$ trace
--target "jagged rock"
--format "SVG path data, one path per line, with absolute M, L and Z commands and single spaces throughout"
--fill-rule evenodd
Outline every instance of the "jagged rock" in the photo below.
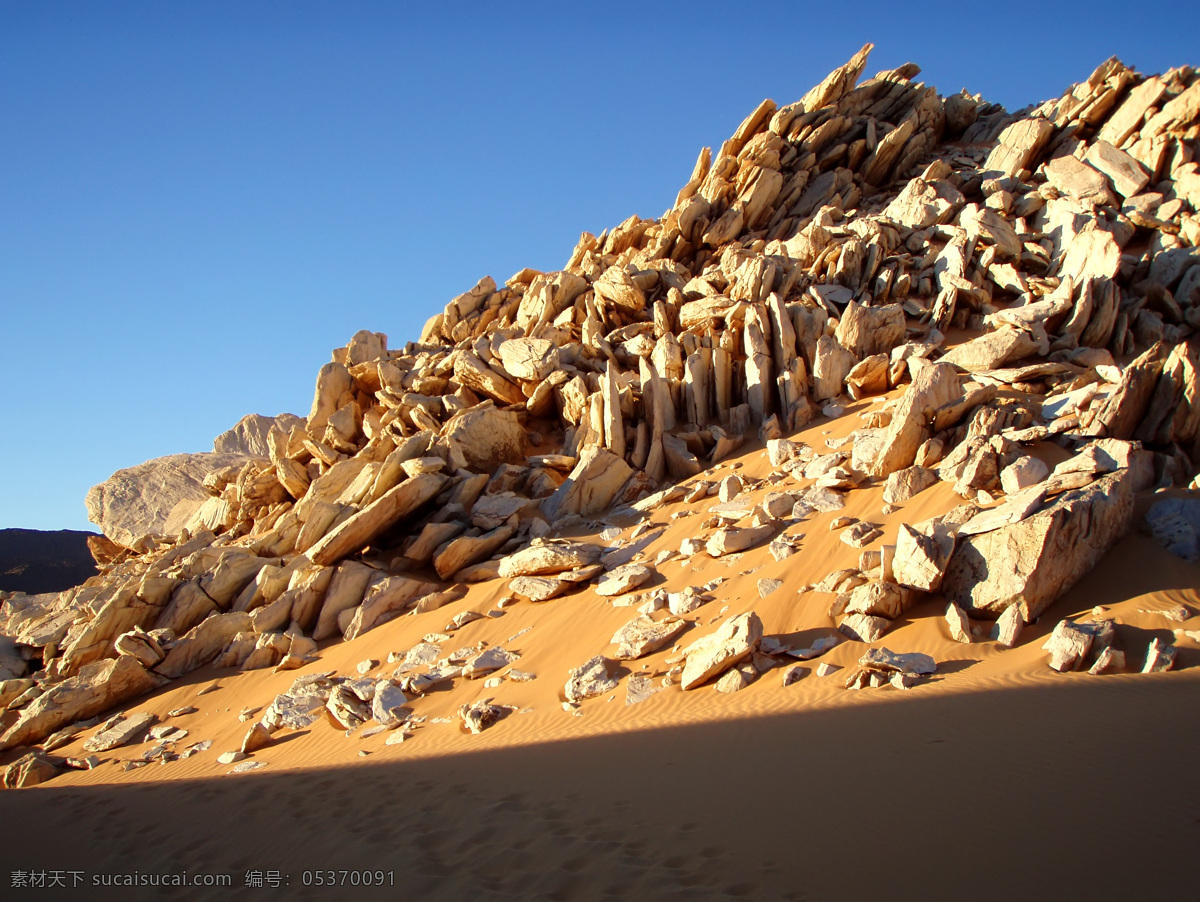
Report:
M 424 474 L 404 481 L 330 531 L 308 551 L 308 556 L 314 565 L 328 566 L 365 546 L 372 540 L 429 501 L 446 485 L 447 478 L 440 474 Z
M 539 602 L 549 600 L 556 597 L 571 588 L 576 583 L 566 580 L 553 577 L 522 576 L 512 579 L 509 585 L 510 591 L 533 602 Z
M 698 640 L 683 651 L 687 658 L 681 679 L 681 688 L 686 690 L 692 689 L 750 656 L 758 646 L 763 634 L 763 625 L 757 614 L 752 611 L 728 619 L 713 633 Z
M 1019 604 L 1013 604 L 1000 615 L 992 632 L 992 637 L 999 645 L 1009 648 L 1015 647 L 1024 625 Z
M 137 660 L 128 655 L 84 665 L 78 674 L 50 687 L 41 695 L 21 709 L 18 719 L 0 738 L 0 750 L 37 742 L 69 723 L 95 715 L 122 702 L 146 693 L 165 684 L 166 680 L 145 670 Z
M 750 684 L 751 680 L 749 679 L 747 674 L 740 666 L 726 671 L 717 681 L 714 687 L 716 691 L 724 693 L 732 693 L 740 691 Z
M 371 716 L 371 709 L 347 684 L 341 684 L 333 687 L 329 694 L 325 707 L 327 714 L 334 723 L 347 730 L 354 729 L 367 721 Z
M 1177 654 L 1177 650 L 1175 646 L 1156 637 L 1151 643 L 1148 649 L 1142 673 L 1151 673 L 1168 671 L 1174 667 Z
M 884 635 L 891 626 L 891 620 L 883 617 L 859 613 L 854 613 L 847 616 L 839 626 L 839 631 L 852 640 L 868 643 L 876 641 Z
M 1045 174 L 1048 182 L 1059 191 L 1086 205 L 1114 205 L 1116 201 L 1109 189 L 1105 177 L 1095 169 L 1069 154 L 1064 154 L 1053 159 L 1045 166 Z
M 176 535 L 210 496 L 202 483 L 210 474 L 229 467 L 239 468 L 254 458 L 244 454 L 220 454 L 204 453 L 170 455 L 117 471 L 108 480 L 90 488 L 86 500 L 89 520 L 96 524 L 107 537 L 120 545 L 131 546 L 143 535 Z
M 846 611 L 851 614 L 857 614 L 894 619 L 902 614 L 907 605 L 905 595 L 896 584 L 883 581 L 875 581 L 865 583 L 853 589 L 847 602 Z
M 626 705 L 636 704 L 644 701 L 654 694 L 666 688 L 645 674 L 632 674 L 627 682 L 626 699 Z
M 1046 119 L 1038 118 L 1025 118 L 1011 124 L 1001 132 L 997 145 L 990 153 L 984 165 L 984 170 L 998 170 L 1005 176 L 1014 176 L 1023 169 L 1032 169 L 1031 164 L 1044 147 L 1055 130 L 1054 125 Z
M 798 443 L 785 439 L 769 439 L 766 444 L 769 459 L 772 466 L 777 468 L 791 460 L 796 459 L 800 456 L 802 446 Z
M 886 354 L 905 340 L 905 319 L 902 307 L 897 304 L 872 307 L 866 307 L 851 301 L 839 321 L 835 334 L 838 343 L 858 360 L 882 353 Z
M 640 615 L 627 623 L 616 632 L 611 640 L 612 644 L 619 645 L 615 657 L 620 660 L 632 660 L 642 657 L 655 651 L 672 641 L 689 627 L 687 621 L 669 619 L 657 622 L 646 615 Z
M 49 781 L 61 773 L 61 766 L 56 762 L 62 759 L 53 759 L 42 751 L 35 750 L 27 753 L 6 767 L 3 775 L 2 786 L 6 789 L 15 789 L 31 787 Z
M 814 400 L 823 401 L 837 397 L 842 391 L 846 378 L 858 361 L 854 354 L 842 346 L 833 335 L 824 335 L 817 342 L 815 359 L 813 368 L 814 384 L 813 394 Z
M 618 687 L 618 681 L 609 675 L 611 662 L 602 655 L 598 655 L 570 672 L 564 691 L 567 701 L 575 703 L 613 691 Z
M 369 583 L 379 573 L 375 569 L 354 561 L 344 561 L 337 566 L 325 592 L 317 622 L 312 634 L 314 640 L 321 641 L 339 633 L 338 618 L 343 612 L 357 607 L 362 601 Z
M 551 543 L 531 545 L 504 558 L 500 563 L 500 577 L 534 576 L 560 573 L 595 564 L 600 558 L 601 550 L 597 545 L 574 543 Z
M 864 653 L 858 663 L 859 667 L 869 671 L 911 673 L 919 675 L 928 675 L 936 672 L 936 663 L 931 656 L 921 653 L 896 653 L 886 648 L 873 648 Z
M 252 414 L 243 417 L 231 428 L 217 437 L 214 441 L 212 451 L 218 454 L 231 454 L 244 455 L 255 458 L 272 458 L 269 435 L 272 429 L 276 428 L 285 435 L 297 427 L 304 428 L 305 419 L 289 413 L 285 413 L 274 417 Z
M 367 592 L 361 605 L 354 610 L 353 616 L 343 631 L 344 640 L 349 641 L 377 626 L 394 618 L 416 604 L 417 600 L 437 592 L 438 585 L 405 577 L 389 577 L 373 585 Z
M 165 653 L 154 636 L 152 636 L 139 627 L 117 637 L 114 643 L 114 648 L 118 655 L 128 655 L 135 658 L 146 668 L 152 668 L 165 658 Z
M 1049 474 L 1049 468 L 1044 462 L 1037 458 L 1029 456 L 1022 456 L 1002 470 L 1000 474 L 1000 481 L 1004 493 L 1011 496 L 1022 490 L 1038 484 L 1044 480 Z
M 955 549 L 955 535 L 952 530 L 940 524 L 931 525 L 925 530 L 906 524 L 900 524 L 895 550 L 892 560 L 892 570 L 895 581 L 900 585 L 926 592 L 937 592 Z
M 1106 647 L 1098 654 L 1095 662 L 1088 672 L 1092 675 L 1098 675 L 1124 672 L 1126 668 L 1125 651 L 1111 647 Z
M 868 357 L 853 367 L 845 377 L 847 390 L 853 400 L 859 400 L 870 395 L 879 394 L 888 391 L 889 359 L 886 354 L 877 354 Z
M 574 514 L 592 516 L 606 510 L 633 473 L 632 469 L 620 458 L 608 450 L 589 446 L 581 452 L 578 462 L 568 477 L 553 494 L 541 503 L 543 514 L 551 521 Z
M 1050 667 L 1059 672 L 1081 670 L 1092 645 L 1093 633 L 1067 620 L 1061 620 L 1052 633 L 1043 644 L 1043 649 L 1051 654 Z
M 985 372 L 998 369 L 1013 361 L 1038 353 L 1041 347 L 1036 339 L 1023 329 L 1006 327 L 990 332 L 959 345 L 943 355 L 942 362 L 949 363 L 971 372 Z
M 645 565 L 636 563 L 630 563 L 610 571 L 602 576 L 598 582 L 595 590 L 598 595 L 605 596 L 615 596 L 633 590 L 657 574 L 654 569 Z
M 742 492 L 742 481 L 736 474 L 732 474 L 722 479 L 718 486 L 718 497 L 720 502 L 725 503 L 733 500 Z
M 1082 428 L 1083 434 L 1123 439 L 1131 438 L 1148 409 L 1158 380 L 1169 353 L 1168 347 L 1162 342 L 1158 342 L 1126 367 L 1117 388 L 1107 398 L 1086 427 Z
M 253 615 L 243 612 L 230 612 L 210 616 L 180 639 L 168 652 L 163 660 L 154 668 L 157 673 L 169 678 L 175 678 L 200 667 L 216 658 L 237 634 L 252 630 Z
M 259 722 L 252 725 L 243 738 L 239 748 L 240 752 L 244 755 L 249 755 L 266 747 L 274 741 L 272 733 L 263 723 Z
M 886 428 L 874 459 L 866 463 L 867 472 L 872 476 L 884 477 L 896 471 L 913 465 L 918 449 L 929 436 L 926 421 L 927 411 L 937 409 L 961 396 L 960 378 L 951 365 L 938 363 L 923 367 L 917 374 L 893 413 L 891 422 Z
M 952 603 L 947 608 L 945 617 L 951 637 L 954 641 L 969 645 L 972 641 L 970 623 L 965 613 L 958 605 Z
M 489 406 L 481 406 L 455 415 L 442 429 L 449 452 L 450 466 L 489 475 L 504 463 L 520 463 L 525 457 L 526 433 L 516 414 Z
M 1140 478 L 1135 470 L 1125 469 L 1102 477 L 1085 488 L 1065 493 L 1038 513 L 1022 521 L 981 534 L 964 536 L 960 530 L 956 547 L 940 587 L 942 595 L 972 613 L 998 615 L 1014 604 L 1019 604 L 1022 619 L 1029 623 L 1084 575 L 1131 526 L 1134 493 Z
M 759 544 L 775 532 L 775 527 L 768 524 L 755 527 L 729 528 L 718 529 L 706 542 L 705 549 L 710 556 L 717 557 L 745 550 Z
M 128 744 L 136 739 L 140 741 L 144 740 L 147 730 L 157 719 L 154 715 L 146 713 L 137 713 L 129 716 L 121 715 L 111 721 L 96 734 L 84 742 L 84 750 L 91 752 L 104 752 Z
M 957 535 L 964 536 L 983 534 L 1023 521 L 1037 511 L 1045 499 L 1047 493 L 1045 484 L 1037 484 L 1010 496 L 1000 505 L 974 514 L 964 523 L 957 528 Z
M 496 723 L 504 716 L 506 709 L 500 706 L 492 705 L 489 698 L 475 701 L 469 705 L 463 705 L 459 711 L 460 717 L 464 728 L 469 732 L 477 735 Z
M 557 347 L 550 340 L 530 338 L 518 338 L 502 342 L 499 347 L 499 356 L 505 370 L 510 375 L 518 379 L 533 382 L 539 382 L 545 379 L 559 367 L 559 356 Z
M 461 536 L 452 540 L 437 550 L 433 557 L 433 565 L 440 578 L 449 581 L 466 568 L 488 558 L 505 544 L 517 532 L 513 526 L 503 525 L 479 536 Z
M 478 679 L 486 676 L 514 662 L 519 656 L 499 646 L 493 646 L 477 653 L 468 658 L 463 664 L 462 676 L 467 679 Z
M 884 488 L 883 499 L 887 504 L 903 504 L 938 482 L 938 477 L 935 471 L 919 466 L 912 466 L 894 472 L 888 475 Z

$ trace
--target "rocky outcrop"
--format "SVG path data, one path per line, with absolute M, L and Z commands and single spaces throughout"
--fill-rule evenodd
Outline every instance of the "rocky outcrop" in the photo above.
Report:
M 204 486 L 205 478 L 226 468 L 239 469 L 252 458 L 245 454 L 208 452 L 170 455 L 117 471 L 104 482 L 92 487 L 86 497 L 87 517 L 109 538 L 120 545 L 132 546 L 144 535 L 177 535 L 212 495 Z
M 293 429 L 305 427 L 305 420 L 293 414 L 285 413 L 274 417 L 252 414 L 246 415 L 235 425 L 215 439 L 213 445 L 213 452 L 219 454 L 239 454 L 255 458 L 267 458 L 271 457 L 269 435 L 274 428 L 285 434 L 291 433 Z

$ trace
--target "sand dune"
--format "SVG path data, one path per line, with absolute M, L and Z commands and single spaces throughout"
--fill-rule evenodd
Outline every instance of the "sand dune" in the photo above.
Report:
M 291 881 L 288 898 L 350 898 L 352 891 L 302 886 L 305 869 L 394 870 L 397 889 L 353 890 L 353 897 L 554 899 L 863 898 L 1183 898 L 1194 883 L 1191 866 L 1199 796 L 1186 768 L 1200 731 L 1192 716 L 1200 688 L 1194 672 L 1148 676 L 1072 677 L 1033 687 L 978 693 L 945 693 L 939 685 L 908 693 L 856 693 L 851 704 L 761 717 L 749 717 L 504 748 L 504 723 L 458 754 L 375 756 L 356 766 L 214 779 L 165 780 L 135 787 L 52 788 L 3 794 L 6 824 L 38 822 L 39 830 L 8 832 L 3 859 L 13 867 L 75 868 L 93 873 L 116 867 L 230 873 L 240 898 L 257 898 L 271 890 L 243 888 L 246 870 L 277 870 Z M 90 892 L 92 898 L 162 898 L 148 891 Z M 229 892 L 189 890 L 188 898 L 226 898 Z

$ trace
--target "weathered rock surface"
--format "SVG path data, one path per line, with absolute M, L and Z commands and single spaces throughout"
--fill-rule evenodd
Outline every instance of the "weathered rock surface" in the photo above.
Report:
M 665 619 L 657 622 L 647 615 L 640 615 L 627 623 L 618 630 L 611 639 L 611 643 L 618 646 L 615 658 L 623 660 L 633 660 L 656 651 L 671 642 L 689 627 L 686 620 Z
M 1023 621 L 1031 622 L 1087 572 L 1131 526 L 1136 473 L 1129 469 L 1106 475 L 1085 488 L 1065 493 L 1038 513 L 1022 521 L 983 534 L 960 536 L 940 587 L 943 596 L 978 615 L 998 616 L 1011 605 L 1018 604 Z
M 681 689 L 690 690 L 752 655 L 763 635 L 763 625 L 757 614 L 752 611 L 728 619 L 713 633 L 698 640 L 683 651 L 687 659 L 681 679 Z
M 151 691 L 163 685 L 166 680 L 145 670 L 137 660 L 126 655 L 85 665 L 77 675 L 53 686 L 22 709 L 17 721 L 0 736 L 0 750 L 37 742 L 65 725 L 100 713 L 115 705 Z
M 611 662 L 602 655 L 598 655 L 579 667 L 571 671 L 564 689 L 564 694 L 568 702 L 577 703 L 615 690 L 618 686 L 618 681 L 610 675 Z
M 107 537 L 120 545 L 131 546 L 143 535 L 176 535 L 211 496 L 202 483 L 210 474 L 228 467 L 239 468 L 252 459 L 248 454 L 204 453 L 170 455 L 117 471 L 104 482 L 92 487 L 85 498 L 89 520 L 97 525 Z

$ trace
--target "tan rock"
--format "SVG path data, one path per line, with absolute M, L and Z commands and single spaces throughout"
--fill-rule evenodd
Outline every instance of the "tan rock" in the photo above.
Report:
M 626 462 L 608 450 L 589 446 L 580 453 L 578 462 L 570 475 L 554 493 L 542 502 L 541 509 L 549 521 L 572 514 L 591 516 L 606 510 L 634 472 Z
M 156 673 L 169 678 L 177 678 L 210 662 L 224 649 L 237 634 L 252 629 L 252 615 L 244 612 L 231 612 L 212 615 L 195 627 L 173 645 L 164 658 L 154 669 Z
M 615 657 L 622 660 L 633 660 L 654 652 L 671 642 L 689 627 L 688 621 L 669 619 L 657 622 L 647 615 L 642 614 L 628 622 L 617 631 L 610 642 L 618 647 Z
M 966 614 L 957 604 L 952 603 L 947 607 L 945 618 L 952 640 L 964 644 L 970 644 L 972 640 L 970 624 Z
M 898 303 L 870 308 L 851 301 L 847 306 L 838 324 L 835 334 L 839 344 L 860 359 L 876 354 L 887 353 L 905 341 L 905 320 L 903 308 Z
M 961 534 L 940 588 L 943 596 L 963 607 L 966 611 L 997 616 L 1013 605 L 1019 605 L 1022 619 L 1029 623 L 1083 576 L 1130 527 L 1138 473 L 1128 469 L 1104 476 L 1086 488 L 1065 493 L 1038 513 L 1022 521 L 985 533 L 966 536 Z
M 752 654 L 757 648 L 763 634 L 763 625 L 757 614 L 752 611 L 729 618 L 713 633 L 698 640 L 685 649 L 686 661 L 681 679 L 681 688 L 686 691 L 695 688 L 711 678 L 734 666 Z
M 526 432 L 516 414 L 487 406 L 481 406 L 456 415 L 443 427 L 443 434 L 448 446 L 451 467 L 489 475 L 503 463 L 517 464 L 525 459 Z
M 529 382 L 539 382 L 545 379 L 559 367 L 558 348 L 548 339 L 518 338 L 502 342 L 498 349 L 501 362 L 506 372 L 512 377 Z
M 437 550 L 433 557 L 433 565 L 440 578 L 450 581 L 462 570 L 488 558 L 509 540 L 517 532 L 512 525 L 503 525 L 479 536 L 461 536 L 452 540 Z
M 927 426 L 929 416 L 940 407 L 962 396 L 960 378 L 950 364 L 938 363 L 921 368 L 892 415 L 892 419 L 883 435 L 878 452 L 874 459 L 866 464 L 868 473 L 873 476 L 884 477 L 895 471 L 912 465 L 918 449 L 929 436 Z
M 938 482 L 937 473 L 924 467 L 915 465 L 889 474 L 885 483 L 883 494 L 883 500 L 889 504 L 903 504 Z
M 1006 127 L 1001 133 L 997 144 L 989 155 L 983 167 L 984 170 L 999 170 L 1006 176 L 1014 176 L 1023 169 L 1031 169 L 1032 164 L 1055 131 L 1053 124 L 1045 119 L 1037 118 L 1028 118 L 1017 121 Z
M 434 594 L 438 589 L 438 585 L 405 577 L 395 576 L 386 578 L 372 586 L 368 591 L 361 605 L 354 610 L 354 614 L 343 634 L 344 640 L 349 641 L 377 626 L 394 618 L 416 604 L 421 597 Z
M 1138 194 L 1149 183 L 1150 177 L 1136 160 L 1106 141 L 1098 140 L 1091 144 L 1082 160 L 1107 177 L 1115 190 L 1123 199 Z
M 46 692 L 21 709 L 18 719 L 0 738 L 0 750 L 37 742 L 67 724 L 96 715 L 120 703 L 153 690 L 166 683 L 165 679 L 148 671 L 135 659 L 128 655 L 85 665 L 78 674 L 48 688 Z
M 332 530 L 311 548 L 308 556 L 314 564 L 327 566 L 362 548 L 372 540 L 429 501 L 446 485 L 447 478 L 440 474 L 425 474 L 404 481 Z
M 898 584 L 926 592 L 936 592 L 941 584 L 955 547 L 955 536 L 951 530 L 941 525 L 933 525 L 922 531 L 908 524 L 900 524 L 892 566 L 893 575 Z
M 455 360 L 454 369 L 454 376 L 457 381 L 468 388 L 504 405 L 524 404 L 526 399 L 520 388 L 500 375 L 475 354 L 469 351 L 461 351 Z
M 551 543 L 528 546 L 504 558 L 500 563 L 499 572 L 501 577 L 535 576 L 561 573 L 594 564 L 599 560 L 602 549 L 598 546 L 574 543 Z

